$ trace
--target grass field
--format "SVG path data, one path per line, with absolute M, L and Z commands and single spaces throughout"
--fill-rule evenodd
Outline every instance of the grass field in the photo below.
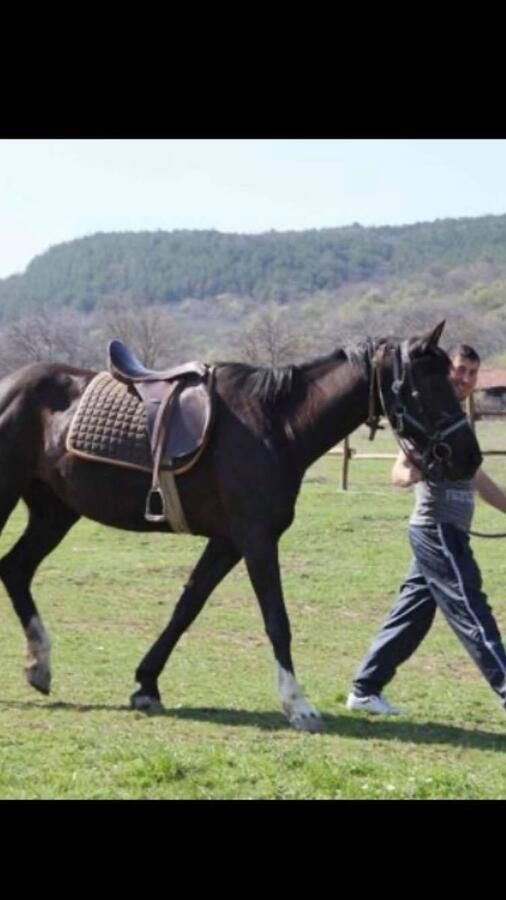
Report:
M 44 699 L 25 684 L 21 671 L 23 635 L 2 587 L 0 678 L 0 798 L 506 798 L 506 714 L 441 617 L 416 655 L 400 670 L 387 695 L 407 712 L 401 720 L 350 715 L 343 706 L 353 673 L 393 601 L 410 559 L 405 529 L 413 494 L 389 487 L 390 461 L 351 461 L 349 491 L 340 491 L 342 459 L 327 455 L 308 472 L 298 505 L 296 521 L 281 542 L 282 569 L 298 677 L 309 699 L 322 711 L 328 728 L 324 735 L 299 734 L 289 728 L 279 709 L 273 657 L 243 564 L 215 592 L 197 622 L 179 643 L 160 681 L 166 714 L 148 718 L 127 708 L 135 666 L 164 625 L 204 542 L 200 538 L 132 535 L 81 521 L 38 571 L 34 592 L 44 621 L 53 638 L 53 694 Z M 506 541 L 474 540 L 474 548 L 498 622 L 506 636 Z M 478 424 L 478 435 L 483 448 L 506 449 L 506 422 Z M 506 518 L 480 503 L 474 525 L 479 530 L 506 531 Z M 362 430 L 351 438 L 352 447 L 386 452 L 395 449 L 391 435 L 382 433 L 368 446 Z M 3 554 L 23 528 L 24 512 L 19 506 L 1 537 Z M 487 459 L 486 470 L 506 487 L 506 456 Z

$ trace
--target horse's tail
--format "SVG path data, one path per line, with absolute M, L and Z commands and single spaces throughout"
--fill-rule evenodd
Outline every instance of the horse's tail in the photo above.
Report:
M 34 476 L 38 449 L 37 434 L 41 432 L 34 425 L 34 416 L 17 372 L 0 378 L 0 533 L 14 508 L 23 495 Z

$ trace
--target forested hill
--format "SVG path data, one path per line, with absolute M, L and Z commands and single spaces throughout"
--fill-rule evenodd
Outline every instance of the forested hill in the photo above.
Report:
M 33 260 L 24 273 L 0 280 L 0 315 L 6 316 L 40 304 L 71 307 L 83 311 L 91 311 L 111 297 L 151 304 L 169 304 L 188 298 L 204 299 L 222 294 L 233 294 L 271 301 L 284 301 L 336 289 L 345 284 L 388 278 L 408 278 L 422 272 L 440 272 L 486 259 L 502 268 L 506 263 L 506 219 L 505 215 L 443 220 L 398 227 L 363 227 L 357 224 L 348 227 L 297 232 L 270 232 L 257 235 L 226 234 L 215 231 L 197 231 L 100 233 L 55 246 Z

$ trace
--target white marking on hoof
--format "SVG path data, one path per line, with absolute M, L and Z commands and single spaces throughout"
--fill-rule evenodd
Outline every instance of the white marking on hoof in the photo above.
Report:
M 298 730 L 316 733 L 323 731 L 325 726 L 319 712 L 306 701 L 298 684 L 293 674 L 278 665 L 278 680 L 280 696 L 282 707 L 288 718 L 291 725 Z
M 52 642 L 39 617 L 34 615 L 25 631 L 27 641 L 24 653 L 24 669 L 26 678 L 29 684 L 43 693 L 48 694 L 50 690 L 51 678 L 50 659 L 51 647 Z

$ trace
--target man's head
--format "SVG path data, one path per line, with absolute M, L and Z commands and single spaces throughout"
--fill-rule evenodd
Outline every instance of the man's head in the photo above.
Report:
M 452 347 L 448 352 L 451 361 L 450 380 L 458 396 L 461 401 L 467 399 L 476 386 L 477 379 L 481 360 L 477 352 L 470 346 L 466 344 L 459 344 Z

